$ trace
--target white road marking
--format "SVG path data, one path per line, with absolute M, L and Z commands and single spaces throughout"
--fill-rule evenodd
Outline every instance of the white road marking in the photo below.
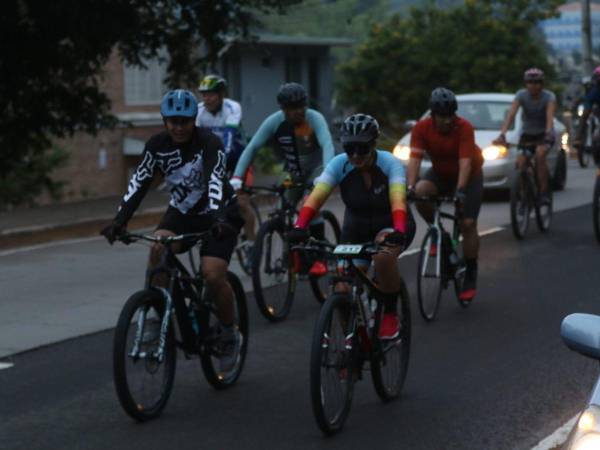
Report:
M 105 239 L 104 237 L 100 236 L 91 237 L 56 241 L 31 246 L 23 247 L 0 251 L 0 257 L 2 257 L 24 252 L 28 252 L 38 250 L 59 246 L 64 245 L 76 244 L 98 240 Z
M 504 230 L 504 227 L 494 227 L 480 232 L 478 236 L 484 236 L 496 233 L 501 231 Z M 418 253 L 420 250 L 420 248 L 415 248 L 402 253 L 399 257 L 399 259 L 408 256 Z
M 545 438 L 541 441 L 534 447 L 530 450 L 548 450 L 557 447 L 561 445 L 566 441 L 571 430 L 575 424 L 580 414 L 577 414 L 562 426 L 550 435 Z
M 12 363 L 0 362 L 0 370 L 7 369 L 12 367 L 15 365 Z

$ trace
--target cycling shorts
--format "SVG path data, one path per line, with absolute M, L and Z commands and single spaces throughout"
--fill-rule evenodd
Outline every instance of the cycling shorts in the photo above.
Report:
M 473 174 L 466 186 L 466 197 L 463 214 L 465 218 L 476 220 L 480 212 L 483 195 L 483 176 L 480 172 L 479 174 Z M 454 195 L 456 190 L 456 182 L 451 182 L 441 177 L 431 168 L 425 173 L 422 179 L 429 181 L 435 185 L 437 189 L 437 195 L 446 196 Z
M 229 235 L 219 240 L 212 238 L 203 241 L 200 250 L 200 256 L 210 256 L 219 258 L 229 262 L 237 243 L 237 235 L 243 225 L 244 221 L 239 212 L 237 201 L 234 201 L 227 206 L 225 211 L 226 223 L 231 226 L 238 232 L 233 235 Z M 213 223 L 212 219 L 206 215 L 188 215 L 182 213 L 174 207 L 169 206 L 162 218 L 157 228 L 170 231 L 176 234 L 201 233 L 210 229 Z M 179 254 L 188 250 L 196 243 L 183 241 Z

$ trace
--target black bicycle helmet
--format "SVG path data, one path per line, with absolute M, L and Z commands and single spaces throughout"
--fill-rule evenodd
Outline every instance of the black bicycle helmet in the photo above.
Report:
M 306 106 L 307 102 L 307 93 L 304 87 L 296 82 L 282 84 L 280 88 L 277 97 L 277 101 L 281 107 L 299 107 Z
M 446 115 L 447 116 L 455 113 L 457 109 L 457 101 L 455 96 L 453 92 L 443 87 L 438 87 L 432 91 L 431 96 L 429 102 L 429 106 L 432 114 Z
M 366 114 L 358 113 L 350 116 L 345 119 L 342 125 L 340 139 L 342 144 L 353 143 L 367 143 L 373 141 L 379 137 L 379 123 L 371 116 Z

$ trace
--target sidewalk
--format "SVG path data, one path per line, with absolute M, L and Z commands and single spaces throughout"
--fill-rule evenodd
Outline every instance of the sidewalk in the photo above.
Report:
M 59 240 L 77 238 L 97 235 L 102 227 L 108 224 L 114 217 L 121 200 L 122 196 L 113 196 L 63 204 L 52 205 L 30 208 L 19 208 L 10 212 L 0 212 L 0 250 L 7 249 Z M 169 193 L 165 191 L 151 190 L 147 195 L 129 223 L 128 229 L 148 227 L 157 224 L 160 218 L 166 209 L 169 201 Z M 267 176 L 262 176 L 256 180 L 256 185 L 271 185 L 277 177 Z

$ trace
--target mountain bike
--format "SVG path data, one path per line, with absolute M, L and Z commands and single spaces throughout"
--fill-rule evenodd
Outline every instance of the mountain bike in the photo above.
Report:
M 285 319 L 289 313 L 294 300 L 298 277 L 294 265 L 294 258 L 287 240 L 287 232 L 293 229 L 297 214 L 296 206 L 291 204 L 285 195 L 287 190 L 293 188 L 302 188 L 306 185 L 285 182 L 281 185 L 269 187 L 254 186 L 248 189 L 252 191 L 264 191 L 276 194 L 279 198 L 278 207 L 269 214 L 269 218 L 262 224 L 258 230 L 252 256 L 252 278 L 254 293 L 261 314 L 270 321 L 275 322 Z M 339 224 L 335 216 L 331 211 L 324 210 L 319 213 L 323 221 L 325 239 L 333 243 L 339 242 L 341 232 Z M 308 275 L 311 289 L 316 299 L 321 303 L 325 300 L 327 293 L 327 276 Z M 307 266 L 312 261 L 306 261 Z
M 176 348 L 181 349 L 186 359 L 199 356 L 204 374 L 208 382 L 216 389 L 225 389 L 234 384 L 242 372 L 248 345 L 248 317 L 245 294 L 240 281 L 235 274 L 228 272 L 227 277 L 234 293 L 235 324 L 241 335 L 242 342 L 234 367 L 226 372 L 220 372 L 219 361 L 222 351 L 216 329 L 219 322 L 213 302 L 206 296 L 200 267 L 192 261 L 191 273 L 175 255 L 172 249 L 173 243 L 201 241 L 210 237 L 209 232 L 170 236 L 158 236 L 128 233 L 122 234 L 119 239 L 125 243 L 140 241 L 163 244 L 166 249 L 158 267 L 147 271 L 144 288 L 130 296 L 120 314 L 114 334 L 113 349 L 113 376 L 118 398 L 125 412 L 137 421 L 146 421 L 157 417 L 167 404 L 173 385 L 176 367 Z M 168 278 L 167 288 L 154 287 L 151 283 L 156 274 L 166 274 Z
M 372 382 L 379 397 L 386 402 L 396 399 L 400 395 L 407 373 L 410 354 L 411 328 L 410 303 L 407 290 L 403 281 L 398 299 L 398 311 L 400 330 L 398 337 L 391 341 L 379 339 L 378 334 L 384 311 L 383 304 L 374 298 L 379 291 L 376 283 L 353 262 L 357 258 L 365 259 L 386 250 L 386 247 L 370 243 L 359 245 L 333 245 L 313 240 L 303 246 L 294 247 L 310 252 L 316 252 L 340 264 L 339 275 L 332 277 L 331 283 L 348 283 L 351 287 L 350 292 L 330 294 L 321 309 L 313 334 L 310 365 L 310 388 L 313 411 L 318 427 L 326 434 L 332 434 L 341 430 L 348 415 L 352 401 L 354 381 L 361 380 L 367 361 L 370 369 Z
M 430 225 L 423 239 L 420 249 L 417 272 L 417 294 L 419 310 L 424 320 L 430 322 L 434 320 L 438 312 L 442 291 L 448 288 L 449 283 L 454 283 L 454 290 L 459 304 L 463 307 L 468 307 L 473 301 L 464 301 L 459 298 L 466 272 L 466 267 L 463 256 L 458 244 L 460 240 L 459 216 L 456 202 L 454 197 L 438 196 L 436 197 L 413 197 L 414 201 L 432 203 L 434 208 L 433 221 Z M 451 214 L 440 210 L 443 202 L 453 202 L 455 206 L 455 213 Z M 442 219 L 446 219 L 452 222 L 452 236 L 443 227 Z
M 534 208 L 537 225 L 540 232 L 548 232 L 551 223 L 553 211 L 553 198 L 552 189 L 548 186 L 548 202 L 542 202 L 539 186 L 539 182 L 534 161 L 535 149 L 536 145 L 519 145 L 516 151 L 524 156 L 524 162 L 521 168 L 516 172 L 511 185 L 510 194 L 510 207 L 511 225 L 514 236 L 520 240 L 524 238 L 528 228 L 531 211 Z

